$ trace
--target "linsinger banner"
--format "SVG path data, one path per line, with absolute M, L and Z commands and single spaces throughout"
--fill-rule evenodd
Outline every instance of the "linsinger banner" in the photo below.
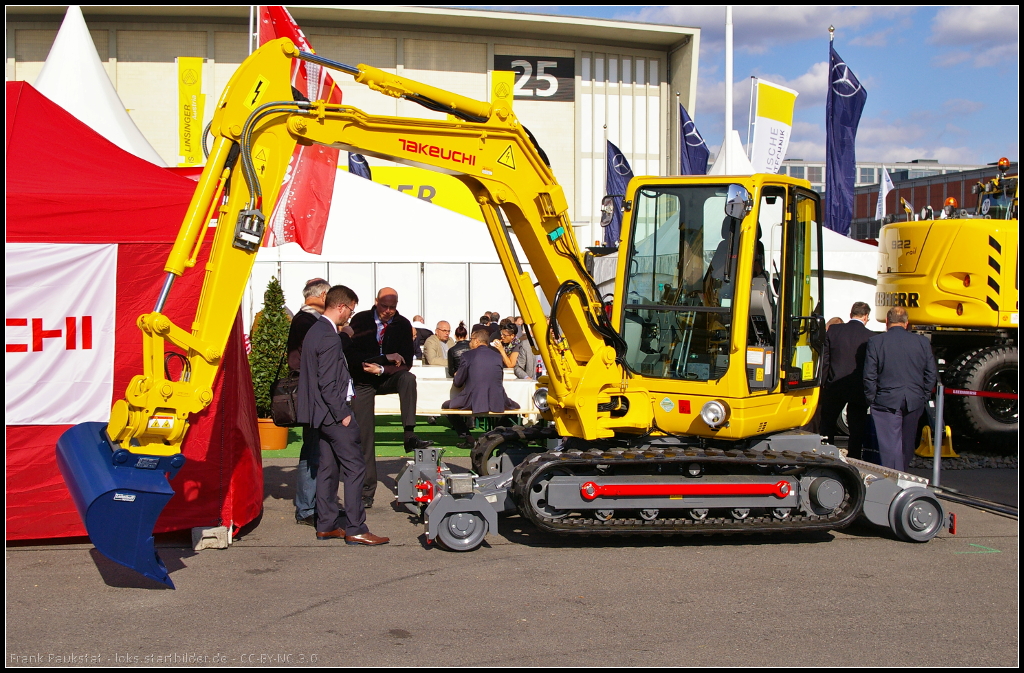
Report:
M 179 148 L 179 166 L 201 166 L 204 161 L 201 142 L 201 135 L 204 127 L 203 120 L 205 105 L 205 95 L 201 93 L 202 86 L 203 58 L 195 57 L 177 57 L 178 75 L 178 88 Z
M 5 250 L 5 425 L 56 425 L 108 420 L 111 406 L 114 364 L 117 244 L 27 244 L 7 243 Z
M 750 160 L 755 172 L 762 173 L 778 173 L 787 151 L 792 130 L 795 102 L 798 95 L 796 91 L 759 79 L 757 85 L 755 121 Z

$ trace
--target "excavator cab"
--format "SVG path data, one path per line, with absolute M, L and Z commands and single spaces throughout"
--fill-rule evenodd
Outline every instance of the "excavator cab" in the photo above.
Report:
M 782 176 L 759 175 L 739 178 L 722 177 L 720 184 L 701 178 L 635 178 L 627 193 L 629 216 L 624 224 L 621 243 L 617 328 L 626 345 L 625 362 L 664 403 L 658 427 L 674 432 L 720 438 L 752 436 L 805 424 L 812 413 L 820 379 L 820 359 L 823 341 L 820 206 L 819 195 Z M 695 411 L 714 399 L 726 409 L 727 420 L 710 424 Z M 688 414 L 679 413 L 679 408 L 695 410 Z M 753 396 L 777 398 L 770 402 Z

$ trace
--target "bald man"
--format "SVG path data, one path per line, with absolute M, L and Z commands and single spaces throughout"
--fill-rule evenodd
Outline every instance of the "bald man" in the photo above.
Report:
M 421 440 L 414 434 L 417 397 L 416 377 L 409 371 L 413 357 L 412 324 L 397 312 L 398 296 L 395 288 L 385 287 L 378 292 L 373 309 L 355 314 L 351 319 L 352 335 L 341 335 L 354 385 L 353 411 L 360 430 L 360 438 L 366 464 L 366 471 L 363 492 L 364 507 L 372 507 L 377 485 L 377 476 L 375 454 L 375 396 L 397 393 L 400 399 L 405 451 L 411 451 L 429 446 L 433 443 Z M 386 356 L 387 365 L 367 361 L 381 356 Z
M 437 323 L 434 333 L 423 343 L 423 354 L 424 364 L 429 365 L 434 365 L 447 366 L 448 363 L 447 354 L 450 347 L 455 345 L 455 341 L 451 337 L 451 329 L 450 324 L 446 321 L 441 321 Z

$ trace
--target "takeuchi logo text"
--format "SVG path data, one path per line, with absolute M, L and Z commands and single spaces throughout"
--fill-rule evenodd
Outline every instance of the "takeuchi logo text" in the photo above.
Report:
M 81 317 L 65 317 L 63 328 L 45 329 L 43 318 L 6 318 L 6 328 L 26 328 L 21 334 L 12 335 L 10 329 L 5 340 L 5 353 L 42 352 L 47 344 L 54 344 L 50 348 L 63 346 L 64 350 L 89 350 L 93 348 L 93 316 L 83 316 Z
M 464 154 L 463 152 L 447 149 L 434 145 L 430 145 L 416 141 L 403 139 L 399 139 L 404 151 L 452 161 L 458 163 L 474 166 L 476 162 L 476 156 Z

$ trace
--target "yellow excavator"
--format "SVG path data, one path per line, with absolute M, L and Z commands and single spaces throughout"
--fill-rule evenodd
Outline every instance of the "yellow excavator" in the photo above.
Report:
M 795 430 L 809 421 L 817 404 L 823 338 L 820 203 L 807 182 L 777 175 L 634 178 L 627 188 L 614 299 L 603 302 L 573 234 L 566 199 L 539 144 L 505 102 L 479 102 L 364 65 L 350 66 L 299 50 L 286 38 L 263 45 L 239 66 L 216 105 L 209 158 L 166 266 L 167 277 L 153 310 L 138 319 L 144 342 L 144 372 L 133 378 L 107 423 L 86 423 L 70 429 L 57 444 L 59 465 L 94 544 L 104 555 L 173 587 L 153 547 L 152 527 L 172 491 L 168 482 L 185 461 L 180 451 L 192 416 L 211 404 L 214 378 L 271 210 L 296 144 L 320 144 L 455 175 L 475 196 L 535 348 L 546 362 L 534 399 L 547 425 L 491 432 L 473 449 L 474 474 L 452 474 L 435 448 L 417 450 L 398 476 L 397 500 L 424 517 L 427 539 L 452 550 L 474 550 L 497 525 L 497 515 L 517 511 L 542 530 L 570 534 L 756 533 L 818 531 L 845 527 L 861 514 L 906 540 L 926 541 L 947 525 L 946 513 L 923 479 L 847 459 L 816 434 Z M 289 84 L 294 58 L 344 72 L 371 89 L 449 114 L 449 121 L 371 116 L 352 106 L 300 99 Z M 161 311 L 172 296 L 174 280 L 194 266 L 211 219 L 217 220 L 200 302 L 191 327 L 176 325 Z M 184 352 L 189 364 L 177 381 L 166 378 L 163 365 L 167 344 Z M 516 236 L 534 274 L 525 273 L 511 241 Z M 534 284 L 552 307 L 545 315 Z
M 1018 445 L 1018 357 L 1019 279 L 1018 176 L 1006 174 L 1011 163 L 1004 156 L 998 161 L 998 176 L 974 186 L 978 204 L 973 212 L 959 208 L 955 198 L 949 197 L 939 214 L 926 207 L 916 220 L 886 224 L 880 231 L 876 318 L 883 321 L 890 306 L 905 306 L 913 329 L 929 338 L 938 361 L 946 387 L 975 394 L 952 396 L 947 402 L 950 422 L 960 434 L 1007 447 Z

